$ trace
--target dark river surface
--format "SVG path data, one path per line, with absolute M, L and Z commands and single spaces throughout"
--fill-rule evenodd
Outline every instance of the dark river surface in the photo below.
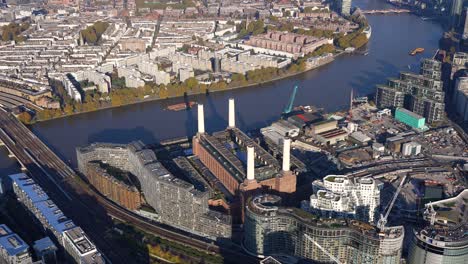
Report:
M 369 23 L 372 27 L 372 36 L 368 46 L 369 52 L 368 56 L 358 55 L 344 55 L 324 67 L 290 78 L 259 86 L 205 95 L 195 96 L 189 99 L 205 104 L 206 131 L 210 132 L 225 128 L 227 124 L 228 97 L 236 98 L 237 126 L 245 130 L 259 128 L 267 125 L 278 118 L 289 99 L 293 86 L 297 84 L 299 88 L 294 105 L 314 105 L 332 111 L 345 108 L 349 103 L 350 90 L 354 89 L 356 95 L 362 96 L 374 92 L 376 84 L 385 83 L 387 77 L 396 77 L 401 70 L 418 70 L 419 61 L 424 57 L 430 57 L 436 52 L 439 40 L 443 32 L 442 27 L 435 21 L 424 21 L 417 16 L 409 14 L 397 15 L 368 15 Z M 184 136 L 192 136 L 196 130 L 196 110 L 173 112 L 163 109 L 168 105 L 184 101 L 180 98 L 127 106 L 38 123 L 31 127 L 32 131 L 65 160 L 70 160 L 75 166 L 75 147 L 98 141 L 105 142 L 126 143 L 133 140 L 141 140 L 146 143 L 152 143 L 165 139 Z M 5 155 L 6 151 L 2 149 L 0 155 L 0 166 L 1 176 L 18 171 L 17 163 Z M 381 9 L 392 7 L 380 0 L 360 0 L 352 3 L 362 9 Z M 423 54 L 412 57 L 407 54 L 416 47 L 422 47 L 426 50 Z

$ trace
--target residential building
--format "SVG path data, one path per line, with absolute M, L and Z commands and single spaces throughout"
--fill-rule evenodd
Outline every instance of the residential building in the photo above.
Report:
M 340 0 L 340 14 L 343 16 L 349 16 L 351 13 L 351 0 Z
M 105 163 L 120 170 L 129 172 L 137 178 L 140 184 L 144 199 L 156 212 L 160 222 L 191 232 L 209 237 L 213 239 L 221 237 L 227 238 L 231 237 L 231 225 L 230 218 L 226 215 L 222 215 L 215 217 L 216 212 L 211 211 L 208 207 L 209 192 L 199 189 L 195 186 L 187 181 L 175 176 L 166 169 L 156 157 L 153 151 L 147 148 L 140 140 L 127 145 L 119 144 L 115 144 L 95 143 L 85 147 L 78 148 L 76 149 L 79 170 L 83 173 L 87 173 L 87 167 L 90 162 L 97 161 Z M 130 198 L 121 197 L 125 200 Z
M 468 121 L 468 77 L 459 77 L 456 79 L 453 100 L 454 103 L 456 108 L 456 112 L 463 121 Z
M 29 246 L 16 234 L 11 231 L 7 225 L 1 224 L 0 227 L 0 263 L 5 264 L 32 264 L 33 262 L 31 256 L 29 252 Z
M 39 240 L 35 241 L 33 247 L 36 255 L 43 263 L 44 264 L 56 264 L 57 260 L 56 253 L 58 249 L 51 239 L 48 237 L 46 237 Z
M 104 261 L 101 255 L 95 246 L 80 227 L 76 226 L 72 228 L 64 231 L 62 244 L 68 254 L 79 264 L 104 264 Z
M 462 39 L 464 40 L 468 39 L 468 8 L 467 8 L 464 10 L 465 14 L 465 20 L 463 26 Z
M 246 250 L 253 254 L 263 258 L 272 255 L 289 255 L 320 263 L 327 263 L 331 261 L 329 255 L 333 256 L 343 263 L 378 263 L 399 264 L 401 260 L 404 234 L 403 226 L 391 227 L 380 230 L 366 223 L 355 220 L 345 219 L 327 219 L 311 214 L 300 209 L 281 206 L 281 198 L 274 195 L 259 195 L 250 200 L 246 208 L 246 217 L 244 227 L 244 239 L 243 243 Z
M 378 85 L 376 93 L 376 103 L 379 108 L 404 108 L 417 114 L 424 117 L 428 123 L 443 120 L 445 107 L 444 99 L 445 95 L 443 89 L 443 83 L 441 80 L 441 62 L 431 59 L 425 59 L 421 64 L 421 69 L 420 74 L 416 74 L 409 72 L 401 72 L 399 78 L 389 78 L 387 85 Z
M 104 264 L 105 260 L 99 251 L 95 247 L 93 243 L 89 240 L 87 246 L 94 248 L 92 255 L 76 255 L 65 243 L 64 238 L 68 230 L 78 228 L 73 222 L 72 220 L 68 219 L 43 190 L 43 189 L 24 173 L 9 175 L 12 184 L 12 188 L 11 188 L 16 195 L 18 200 L 31 214 L 37 222 L 41 225 L 45 232 L 51 235 L 55 241 L 60 244 L 63 249 L 72 257 L 76 264 Z
M 303 35 L 292 33 L 287 33 L 274 31 L 270 31 L 270 32 L 260 35 L 250 37 L 249 40 L 245 41 L 244 44 L 256 47 L 275 50 L 289 53 L 293 54 L 297 56 L 303 55 L 312 52 L 319 47 L 323 45 L 332 43 L 332 40 L 325 38 L 316 38 L 311 36 Z
M 416 228 L 414 231 L 409 251 L 408 264 L 432 264 L 455 263 L 466 263 L 466 259 L 468 255 L 468 220 L 466 216 L 468 215 L 468 207 L 466 206 L 468 199 L 468 190 L 465 190 L 457 196 L 435 202 L 431 202 L 425 205 L 426 210 L 423 216 L 427 223 L 421 228 Z
M 141 194 L 133 182 L 131 176 L 116 170 L 99 162 L 88 162 L 83 173 L 87 179 L 99 192 L 113 201 L 130 210 L 137 210 L 142 205 Z M 113 171 L 114 175 L 111 174 Z
M 378 214 L 378 210 L 380 203 L 380 190 L 375 180 L 371 178 L 364 178 L 356 179 L 345 176 L 335 175 L 329 175 L 320 180 L 316 180 L 312 183 L 313 189 L 313 194 L 311 195 L 309 204 L 303 202 L 303 209 L 316 213 L 325 217 L 338 217 L 353 218 L 365 222 L 373 223 L 377 221 Z

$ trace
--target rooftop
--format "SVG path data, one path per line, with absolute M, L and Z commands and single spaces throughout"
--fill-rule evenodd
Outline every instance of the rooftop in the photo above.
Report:
M 53 229 L 59 233 L 61 233 L 71 228 L 76 227 L 72 220 L 68 219 L 63 213 L 55 204 L 52 200 L 45 200 L 47 201 L 42 201 L 35 203 L 36 208 L 39 210 L 48 223 Z
M 7 252 L 9 256 L 14 256 L 22 253 L 27 251 L 29 247 L 17 234 L 12 233 L 12 232 L 6 225 L 2 224 L 1 226 L 0 224 L 0 247 L 2 247 Z
M 417 119 L 421 119 L 425 118 L 421 116 L 404 108 L 397 108 L 395 114 L 398 112 L 400 112 L 410 116 Z
M 33 203 L 41 201 L 44 201 L 49 199 L 48 195 L 44 192 L 42 188 L 38 185 L 30 178 L 25 174 L 23 173 L 19 173 L 17 174 L 9 175 L 10 178 L 13 182 L 15 184 L 24 192 Z

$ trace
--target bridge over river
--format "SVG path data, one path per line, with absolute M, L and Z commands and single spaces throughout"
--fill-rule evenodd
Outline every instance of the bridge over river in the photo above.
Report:
M 361 12 L 364 14 L 398 14 L 407 13 L 411 13 L 412 11 L 408 9 L 375 9 L 373 10 L 362 10 Z

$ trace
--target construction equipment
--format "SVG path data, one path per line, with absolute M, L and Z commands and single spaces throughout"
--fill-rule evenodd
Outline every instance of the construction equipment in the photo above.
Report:
M 288 103 L 283 112 L 283 114 L 289 114 L 293 110 L 293 106 L 295 99 L 298 87 L 299 86 L 295 85 L 292 93 Z
M 408 175 L 405 175 L 401 181 L 389 205 L 383 213 L 385 214 L 381 214 L 379 221 L 378 219 L 377 227 L 382 231 L 384 230 L 387 223 L 387 219 L 401 190 L 405 182 Z
M 339 259 L 334 256 L 324 248 L 317 242 L 311 238 L 308 234 L 304 234 L 304 235 L 307 239 L 313 243 L 321 250 L 333 261 L 338 264 L 344 264 L 346 263 L 342 263 Z

